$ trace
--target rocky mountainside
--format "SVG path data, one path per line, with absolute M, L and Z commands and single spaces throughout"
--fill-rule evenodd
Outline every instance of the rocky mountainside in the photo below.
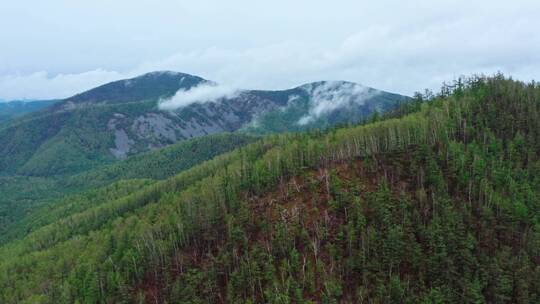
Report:
M 166 71 L 149 73 L 135 78 L 113 82 L 63 100 L 44 110 L 36 112 L 14 120 L 0 128 L 0 173 L 38 176 L 78 172 L 131 155 L 163 147 L 182 140 L 212 134 L 240 130 L 255 133 L 264 133 L 302 130 L 308 128 L 324 128 L 340 123 L 356 122 L 376 111 L 384 111 L 408 99 L 403 96 L 389 93 L 346 82 L 318 82 L 283 91 L 235 90 L 220 95 L 220 85 L 196 76 Z

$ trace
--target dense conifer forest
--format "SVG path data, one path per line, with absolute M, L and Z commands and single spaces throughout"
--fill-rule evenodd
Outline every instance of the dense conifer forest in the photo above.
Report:
M 389 113 L 377 115 L 359 125 L 341 127 L 322 132 L 271 135 L 192 167 L 178 168 L 178 174 L 147 176 L 123 174 L 111 184 L 70 197 L 62 203 L 52 205 L 44 218 L 36 217 L 23 234 L 0 247 L 0 303 L 540 303 L 540 84 L 520 82 L 497 75 L 462 79 L 444 87 L 439 94 L 418 94 L 414 100 Z M 154 162 L 167 172 L 171 169 L 167 163 Z
M 183 141 L 155 151 L 139 154 L 122 161 L 109 164 L 103 164 L 85 172 L 58 176 L 53 175 L 44 177 L 19 175 L 0 175 L 0 236 L 0 244 L 30 231 L 35 230 L 37 222 L 41 222 L 52 213 L 50 207 L 66 204 L 78 207 L 80 195 L 91 195 L 97 188 L 109 185 L 120 180 L 146 179 L 150 182 L 167 178 L 175 175 L 182 170 L 188 169 L 213 157 L 254 141 L 255 137 L 237 133 L 223 133 Z

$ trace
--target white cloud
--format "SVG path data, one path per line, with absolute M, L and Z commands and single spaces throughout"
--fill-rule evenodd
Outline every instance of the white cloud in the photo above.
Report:
M 4 47 L 0 51 L 0 95 L 3 99 L 64 97 L 113 79 L 124 78 L 155 70 L 173 70 L 197 75 L 238 88 L 281 89 L 312 81 L 338 79 L 362 83 L 380 89 L 409 95 L 424 88 L 437 89 L 441 83 L 463 74 L 504 72 L 522 80 L 540 79 L 540 36 L 536 33 L 540 25 L 540 2 L 532 0 L 505 1 L 501 0 L 479 1 L 441 0 L 435 5 L 430 0 L 400 1 L 363 1 L 343 0 L 338 4 L 327 1 L 275 1 L 271 3 L 237 0 L 222 3 L 203 0 L 187 5 L 174 1 L 129 3 L 130 12 L 123 10 L 128 0 L 119 0 L 109 4 L 110 9 L 102 10 L 102 0 L 73 6 L 69 1 L 56 0 L 45 5 L 22 0 L 0 3 L 0 36 Z M 100 71 L 94 75 L 97 79 L 76 71 Z M 48 71 L 45 77 L 35 77 L 33 71 Z M 83 20 L 104 20 L 97 25 Z M 38 5 L 40 9 L 28 10 L 28 5 Z M 138 22 L 144 19 L 152 22 Z
M 367 87 L 358 84 L 335 81 L 327 82 L 320 85 L 307 85 L 302 87 L 307 91 L 311 98 L 309 113 L 299 119 L 298 124 L 301 125 L 305 125 L 320 117 L 333 111 L 354 104 L 363 105 L 367 99 L 372 98 L 381 92 L 376 90 L 371 90 Z
M 204 83 L 206 84 L 201 84 L 188 90 L 178 90 L 175 95 L 169 99 L 163 100 L 159 103 L 159 108 L 163 110 L 173 110 L 190 105 L 194 103 L 199 103 L 216 102 L 223 98 L 232 98 L 238 95 L 240 91 L 232 87 L 224 85 L 220 85 L 213 83 Z
M 44 71 L 23 75 L 12 75 L 0 76 L 0 97 L 7 100 L 20 99 L 46 99 L 65 98 L 102 84 L 122 78 L 123 74 L 116 72 L 99 69 L 77 74 L 60 74 L 53 76 Z

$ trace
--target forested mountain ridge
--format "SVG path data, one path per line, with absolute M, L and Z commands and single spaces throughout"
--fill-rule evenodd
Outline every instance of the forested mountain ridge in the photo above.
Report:
M 266 303 L 310 302 L 479 303 L 540 303 L 540 85 L 533 83 L 527 84 L 497 76 L 472 78 L 444 88 L 438 96 L 427 100 L 420 98 L 381 118 L 374 117 L 370 123 L 331 131 L 271 136 L 192 168 L 166 180 L 146 185 L 142 181 L 133 192 L 127 184 L 103 191 L 92 203 L 85 203 L 60 219 L 0 248 L 0 300 L 4 303 L 106 303 L 130 302 L 167 303 L 249 302 Z
M 375 111 L 385 111 L 409 99 L 405 97 L 345 82 L 322 82 L 300 87 L 281 91 L 237 90 L 230 96 L 223 96 L 211 101 L 195 100 L 185 106 L 165 110 L 160 107 L 161 103 L 174 97 L 176 93 L 183 93 L 203 87 L 212 87 L 218 85 L 199 77 L 182 73 L 165 71 L 145 74 L 134 78 L 112 82 L 60 101 L 48 108 L 10 121 L 0 127 L 0 174 L 41 177 L 55 175 L 70 175 L 137 154 L 156 149 L 190 138 L 243 129 L 252 133 L 263 134 L 312 128 L 325 128 L 341 123 L 354 123 Z
M 144 74 L 134 78 L 111 82 L 65 99 L 63 103 L 58 105 L 50 110 L 69 109 L 78 106 L 93 104 L 114 104 L 143 101 L 146 100 L 154 100 L 161 98 L 171 97 L 180 89 L 188 90 L 200 84 L 208 81 L 200 77 L 183 73 L 168 71 L 157 71 Z
M 164 179 L 214 157 L 254 141 L 256 137 L 243 134 L 222 133 L 183 141 L 158 150 L 146 152 L 111 164 L 98 167 L 73 175 L 56 177 L 0 176 L 0 233 L 0 244 L 14 238 L 23 236 L 39 227 L 45 222 L 54 221 L 55 217 L 51 217 L 58 208 L 62 208 L 67 203 L 78 202 L 80 194 L 84 196 L 100 187 L 107 186 L 115 182 L 144 179 L 149 183 Z
M 58 101 L 55 100 L 26 100 L 4 101 L 0 100 L 0 124 L 13 118 L 21 116 L 25 114 L 33 112 L 50 106 Z

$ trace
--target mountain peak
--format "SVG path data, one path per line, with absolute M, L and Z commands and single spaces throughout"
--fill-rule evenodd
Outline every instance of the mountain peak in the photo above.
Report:
M 200 77 L 193 75 L 185 73 L 175 71 L 167 70 L 162 70 L 158 71 L 154 71 L 150 72 L 131 78 L 131 80 L 136 79 L 140 79 L 156 77 L 170 77 L 174 78 L 183 77 L 187 77 L 200 78 Z
M 154 71 L 146 73 L 140 76 L 149 75 L 169 75 L 173 76 L 178 75 L 188 75 L 180 72 L 169 70 L 160 70 L 158 71 Z
M 66 101 L 74 103 L 95 103 L 99 102 L 112 103 L 118 103 L 149 100 L 156 100 L 174 95 L 180 89 L 188 89 L 208 81 L 198 76 L 172 71 L 155 71 L 132 78 L 111 82 L 66 99 Z

